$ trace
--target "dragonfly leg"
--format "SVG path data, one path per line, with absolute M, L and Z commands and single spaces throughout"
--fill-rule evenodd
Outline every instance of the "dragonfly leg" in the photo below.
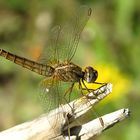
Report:
M 93 92 L 93 94 L 95 90 L 95 89 L 89 89 L 89 87 L 88 89 L 83 80 L 80 82 L 79 81 L 80 84 L 79 85 L 81 88 L 81 90 L 85 90 L 89 92 L 87 93 Z M 96 90 L 99 90 L 100 91 L 101 86 L 102 87 L 108 84 L 106 83 L 93 82 L 95 83 L 93 84 L 100 84 L 102 85 L 98 88 L 96 88 Z M 99 94 L 97 92 L 95 95 L 94 93 L 95 96 L 96 99 Z M 82 83 L 84 86 L 84 88 L 82 87 L 81 82 L 82 82 Z M 100 93 L 102 92 L 100 92 L 98 92 Z M 83 95 L 83 94 L 82 93 L 82 95 Z
M 75 83 L 71 83 L 73 84 L 68 88 L 64 94 L 64 96 L 65 98 L 67 94 L 69 94 L 68 101 L 69 103 L 70 101 L 70 99 L 71 93 L 73 89 Z
M 66 93 L 65 91 L 63 98 L 64 96 L 64 99 L 71 109 L 73 113 L 73 111 L 74 111 L 72 106 L 69 104 L 70 100 L 71 94 L 72 91 L 75 83 L 72 83 L 70 87 L 66 90 Z M 68 94 L 68 96 L 69 94 L 68 99 L 67 101 L 66 95 Z
M 69 104 L 71 95 L 71 93 L 73 89 L 75 83 L 72 83 L 70 87 L 68 88 L 64 94 L 64 99 L 71 109 L 73 113 L 73 107 Z M 66 97 L 66 96 L 68 93 L 68 101 Z
M 85 96 L 83 92 L 83 90 L 88 90 L 86 88 L 82 88 L 81 82 L 79 80 L 79 88 L 82 95 L 83 96 Z
M 85 90 L 89 92 L 90 93 L 91 91 L 95 91 L 93 90 L 95 89 L 83 88 L 80 81 L 79 83 L 79 88 L 81 91 L 82 93 L 82 90 Z M 83 92 L 82 95 L 84 95 Z
M 81 89 L 84 90 L 88 91 L 88 93 L 93 92 L 96 90 L 92 89 L 87 88 L 87 87 L 82 79 L 82 84 L 84 85 L 84 89 L 81 85 L 81 81 L 80 83 Z M 95 95 L 95 99 L 98 97 L 96 96 L 98 95 L 94 94 Z M 87 97 L 87 96 L 86 95 L 86 97 Z
M 83 94 L 82 90 L 87 90 L 90 94 L 90 91 L 96 91 L 93 89 L 88 89 L 83 80 L 82 79 L 82 84 L 83 84 L 85 88 L 82 88 L 81 82 L 79 82 L 79 86 L 81 90 L 82 95 L 88 98 L 89 98 L 89 97 Z M 99 120 L 102 127 L 104 127 L 104 122 L 102 118 L 103 117 L 99 117 Z M 99 115 L 98 114 L 93 105 L 92 108 L 94 110 L 94 114 L 96 115 L 97 119 Z M 101 87 L 105 85 L 105 83 L 95 83 L 98 84 L 104 84 L 102 86 L 96 89 L 96 90 L 101 88 Z M 95 95 L 95 99 L 99 99 L 96 97 L 99 95 L 93 94 Z M 90 101 L 89 102 L 90 104 Z
M 88 91 L 89 94 L 90 92 L 95 90 L 91 89 L 88 89 L 85 84 L 85 83 L 82 82 L 85 87 L 86 88 L 83 88 L 80 81 L 79 82 L 79 88 L 83 97 L 84 95 L 86 98 L 90 98 L 88 96 L 83 93 L 83 89 L 84 90 Z M 95 98 L 96 100 L 96 96 L 95 94 Z M 92 96 L 92 98 L 93 98 L 93 97 Z
M 94 84 L 99 84 L 105 86 L 103 85 L 107 85 L 107 83 L 106 83 L 94 82 Z

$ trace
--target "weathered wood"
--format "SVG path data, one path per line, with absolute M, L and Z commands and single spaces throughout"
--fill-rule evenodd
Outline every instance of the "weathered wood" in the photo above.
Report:
M 121 121 L 129 116 L 129 110 L 127 109 L 122 109 L 109 114 L 105 115 L 101 117 L 103 121 L 103 126 L 99 120 L 99 118 L 96 119 L 85 124 L 81 124 L 79 123 L 77 124 L 79 117 L 85 114 L 91 107 L 104 98 L 111 92 L 112 88 L 111 84 L 108 84 L 95 91 L 96 95 L 98 94 L 97 98 L 96 99 L 93 93 L 89 93 L 90 98 L 88 99 L 85 97 L 81 97 L 81 98 L 71 102 L 68 106 L 68 104 L 61 106 L 58 108 L 52 111 L 48 114 L 41 115 L 40 117 L 28 122 L 26 122 L 4 131 L 0 133 L 0 139 L 3 140 L 12 140 L 10 139 L 19 140 L 47 140 L 51 139 L 56 140 L 64 140 L 68 139 L 75 140 L 78 138 L 81 138 L 81 140 L 87 140 L 91 138 L 101 134 L 104 130 L 106 130 L 115 124 Z M 67 133 L 70 132 L 69 134 Z

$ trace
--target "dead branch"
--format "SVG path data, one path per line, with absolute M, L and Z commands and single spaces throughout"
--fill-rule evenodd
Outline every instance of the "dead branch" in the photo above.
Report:
M 81 116 L 85 114 L 89 109 L 101 100 L 105 98 L 112 90 L 112 84 L 108 84 L 98 89 L 92 93 L 88 94 L 88 96 L 84 96 L 79 99 L 73 101 L 68 104 L 64 105 L 62 105 L 58 108 L 52 111 L 48 114 L 41 115 L 41 116 L 33 120 L 16 126 L 7 130 L 1 132 L 0 135 L 0 139 L 5 140 L 12 140 L 10 139 L 19 140 L 48 140 L 52 139 L 57 140 L 64 140 L 68 139 L 75 140 L 79 138 L 82 140 L 87 140 L 91 138 L 101 134 L 104 130 L 106 130 L 117 123 L 118 123 L 129 116 L 129 109 L 121 109 L 112 113 L 102 116 L 85 124 L 77 124 L 78 120 Z M 103 121 L 102 123 L 100 122 Z

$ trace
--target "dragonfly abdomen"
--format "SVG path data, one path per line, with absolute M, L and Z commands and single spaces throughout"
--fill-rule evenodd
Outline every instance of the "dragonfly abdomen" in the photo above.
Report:
M 55 69 L 50 66 L 35 62 L 35 61 L 30 60 L 23 57 L 18 56 L 4 50 L 0 49 L 0 56 L 1 56 L 17 64 L 18 65 L 22 66 L 23 67 L 39 74 L 45 76 L 52 76 L 54 70 Z

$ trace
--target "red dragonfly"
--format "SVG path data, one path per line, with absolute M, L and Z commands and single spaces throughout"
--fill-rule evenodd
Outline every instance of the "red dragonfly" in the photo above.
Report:
M 91 8 L 86 8 L 88 7 L 84 6 L 80 8 L 72 18 L 65 26 L 61 27 L 62 26 L 57 26 L 52 29 L 50 33 L 50 37 L 47 45 L 44 49 L 38 62 L 30 60 L 20 56 L 16 55 L 13 54 L 2 49 L 0 49 L 0 56 L 4 57 L 9 60 L 23 67 L 39 74 L 45 77 L 45 79 L 40 83 L 41 90 L 39 95 L 42 102 L 45 110 L 49 111 L 54 108 L 55 108 L 64 103 L 69 102 L 69 99 L 66 99 L 67 94 L 70 98 L 75 83 L 78 83 L 80 88 L 81 88 L 82 83 L 87 91 L 89 91 L 90 90 L 86 87 L 85 82 L 90 83 L 98 83 L 94 81 L 96 80 L 98 76 L 98 72 L 94 68 L 89 66 L 84 69 L 86 70 L 82 70 L 82 68 L 72 62 L 72 58 L 74 57 L 77 48 L 81 33 L 83 30 L 92 12 Z M 64 92 L 64 86 L 66 90 Z

